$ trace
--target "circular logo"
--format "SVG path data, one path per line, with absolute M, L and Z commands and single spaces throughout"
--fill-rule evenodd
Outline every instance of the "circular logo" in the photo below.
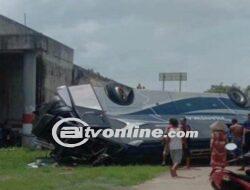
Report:
M 79 142 L 71 144 L 72 143 L 66 143 L 60 140 L 60 139 L 57 134 L 57 131 L 60 126 L 64 123 L 69 122 L 75 122 L 79 123 L 85 127 L 89 127 L 89 125 L 85 122 L 77 118 L 64 118 L 55 123 L 55 124 L 52 129 L 52 136 L 56 142 L 57 143 L 62 146 L 69 148 L 72 148 L 83 145 L 84 144 L 89 140 L 88 138 L 84 138 Z M 78 131 L 79 134 L 72 134 L 77 136 L 77 138 L 78 138 L 82 136 L 81 134 L 81 130 Z M 69 127 L 69 129 L 74 127 L 74 129 L 80 129 L 79 127 L 75 126 L 71 127 Z M 63 126 L 62 130 L 64 128 Z M 74 138 L 73 136 L 72 140 Z M 60 132 L 62 132 L 61 130 Z

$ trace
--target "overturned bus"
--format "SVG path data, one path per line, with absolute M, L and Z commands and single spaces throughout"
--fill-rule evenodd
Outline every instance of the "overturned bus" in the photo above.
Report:
M 240 122 L 244 121 L 250 111 L 248 97 L 238 89 L 233 88 L 226 94 L 200 93 L 186 93 L 153 91 L 149 90 L 135 89 L 129 87 L 115 82 L 110 82 L 105 84 L 97 85 L 88 84 L 75 86 L 65 86 L 59 87 L 53 101 L 44 105 L 36 111 L 36 119 L 33 131 L 38 140 L 50 144 L 53 150 L 51 154 L 55 160 L 59 162 L 71 160 L 95 165 L 104 164 L 120 164 L 137 163 L 141 162 L 146 163 L 153 163 L 160 162 L 163 148 L 162 138 L 144 137 L 106 138 L 100 134 L 95 138 L 89 137 L 86 143 L 72 148 L 63 146 L 57 143 L 52 136 L 52 128 L 56 123 L 64 118 L 77 118 L 83 121 L 94 130 L 103 129 L 119 129 L 132 127 L 142 129 L 160 129 L 164 130 L 168 124 L 168 120 L 173 117 L 179 119 L 185 117 L 192 129 L 199 132 L 199 136 L 195 139 L 191 139 L 190 144 L 191 152 L 193 157 L 207 157 L 209 154 L 210 131 L 209 126 L 215 121 L 222 121 L 226 124 L 230 124 L 232 118 L 237 118 Z M 78 138 L 66 139 L 59 137 L 61 142 L 74 144 L 80 141 Z M 69 128 L 80 125 L 73 121 L 68 121 L 59 126 Z

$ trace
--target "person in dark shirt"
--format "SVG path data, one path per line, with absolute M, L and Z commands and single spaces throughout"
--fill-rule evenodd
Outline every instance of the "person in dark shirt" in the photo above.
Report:
M 186 168 L 189 169 L 190 167 L 191 156 L 190 149 L 190 141 L 189 143 L 190 139 L 189 138 L 185 138 L 183 141 L 183 150 L 184 156 L 186 160 Z M 186 133 L 187 131 L 191 131 L 191 127 L 188 125 L 187 120 L 186 118 L 182 118 L 180 122 L 181 124 L 181 129 Z
M 237 157 L 241 155 L 242 153 L 242 143 L 243 131 L 243 127 L 239 124 L 237 119 L 233 118 L 235 119 L 232 119 L 232 125 L 230 127 L 231 137 L 231 139 L 232 137 L 231 142 L 235 143 L 237 146 L 236 150 L 234 150 L 234 156 Z
M 1 149 L 4 145 L 4 130 L 2 126 L 0 128 L 0 147 Z
M 244 122 L 243 127 L 243 139 L 242 143 L 243 147 L 243 152 L 244 154 L 250 151 L 250 114 L 248 114 L 248 119 Z M 243 171 L 246 165 L 246 162 L 244 162 L 244 164 L 242 168 L 241 168 Z
M 250 151 L 250 114 L 248 114 L 248 118 L 247 121 L 244 122 L 243 127 L 243 149 L 244 153 L 246 153 Z

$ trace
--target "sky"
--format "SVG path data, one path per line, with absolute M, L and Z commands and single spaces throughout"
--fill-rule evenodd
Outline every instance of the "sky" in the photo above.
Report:
M 19 22 L 24 24 L 24 13 L 26 13 L 28 26 L 69 46 L 75 50 L 74 63 L 85 68 L 91 68 L 105 76 L 133 87 L 141 82 L 147 89 L 160 90 L 162 85 L 158 78 L 159 72 L 187 72 L 189 81 L 183 82 L 183 91 L 201 92 L 209 88 L 211 84 L 235 84 L 245 87 L 250 83 L 250 0 L 137 0 L 41 0 L 37 1 L 31 0 L 0 0 L 0 14 L 4 15 Z M 178 90 L 178 82 L 166 82 L 166 90 Z

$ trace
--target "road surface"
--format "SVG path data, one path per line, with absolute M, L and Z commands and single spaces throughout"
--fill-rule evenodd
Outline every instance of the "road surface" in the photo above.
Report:
M 170 172 L 167 172 L 152 180 L 136 186 L 133 188 L 136 190 L 196 190 L 200 189 L 205 190 L 212 190 L 212 188 L 209 182 L 209 174 L 212 168 L 208 167 L 195 167 L 188 170 L 186 169 L 179 169 L 178 173 L 180 177 L 178 178 L 172 178 L 169 173 Z

